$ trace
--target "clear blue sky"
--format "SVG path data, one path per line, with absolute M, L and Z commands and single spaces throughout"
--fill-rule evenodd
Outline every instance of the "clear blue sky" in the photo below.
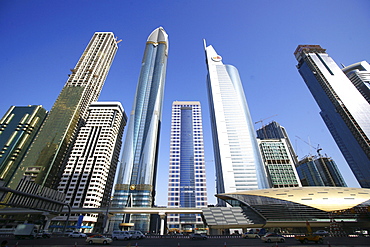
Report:
M 299 44 L 320 44 L 338 64 L 349 65 L 362 60 L 370 60 L 369 42 L 370 38 L 370 0 L 317 0 L 313 1 L 263 0 L 259 1 L 245 0 L 199 0 L 177 1 L 166 0 L 146 1 L 134 1 L 42 0 L 1 0 L 0 5 L 0 73 L 1 77 L 0 100 L 0 117 L 13 105 L 41 104 L 49 111 L 67 80 L 70 71 L 75 65 L 95 31 L 111 31 L 122 40 L 99 100 L 120 101 L 127 112 L 131 111 L 146 39 L 155 28 L 163 26 L 169 36 L 169 53 L 160 145 L 156 205 L 166 205 L 168 175 L 171 105 L 174 100 L 198 100 L 202 103 L 209 197 L 209 203 L 215 203 L 214 167 L 206 86 L 206 69 L 203 45 L 203 38 L 223 57 L 223 63 L 235 65 L 240 73 L 253 121 L 264 119 L 263 125 L 275 120 L 285 127 L 300 158 L 310 153 L 315 154 L 315 150 L 300 139 L 305 140 L 315 147 L 319 144 L 325 153 L 335 160 L 348 185 L 352 187 L 360 187 L 321 118 L 317 105 L 296 68 L 296 62 L 293 53 Z M 261 127 L 261 122 L 255 125 L 256 129 Z

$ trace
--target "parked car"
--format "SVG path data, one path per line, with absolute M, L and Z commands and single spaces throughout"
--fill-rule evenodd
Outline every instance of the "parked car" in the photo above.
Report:
M 329 232 L 324 230 L 319 230 L 313 233 L 314 235 L 327 236 L 329 235 Z
M 132 239 L 140 239 L 145 238 L 145 235 L 140 231 L 136 231 L 132 230 L 134 231 L 128 231 L 129 235 L 130 234 Z
M 206 240 L 207 238 L 207 236 L 203 234 L 198 233 L 194 233 L 189 235 L 190 239 L 196 240 L 194 239 L 201 239 Z
M 87 238 L 85 241 L 86 243 L 91 244 L 96 244 L 94 243 L 103 244 L 108 244 L 112 243 L 113 240 L 112 239 L 99 234 L 98 234 Z
M 257 233 L 253 233 L 250 232 L 242 234 L 242 237 L 245 238 L 260 238 L 259 234 Z
M 73 232 L 69 234 L 68 237 L 77 238 L 85 238 L 88 236 L 84 233 L 80 232 Z
M 281 235 L 274 233 L 269 233 L 265 234 L 265 235 L 261 237 L 261 240 L 265 242 L 285 242 L 285 238 Z
M 128 240 L 132 238 L 132 235 L 127 231 L 113 231 L 112 234 L 112 239 L 115 240 Z

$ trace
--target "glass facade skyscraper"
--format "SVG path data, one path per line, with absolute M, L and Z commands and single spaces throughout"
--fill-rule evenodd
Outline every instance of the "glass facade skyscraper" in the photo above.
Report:
M 342 70 L 347 76 L 367 101 L 370 105 L 370 65 L 366 61 L 362 61 L 343 68 Z
M 320 156 L 317 157 L 313 156 L 308 156 L 301 160 L 296 166 L 299 176 L 303 186 L 318 186 L 341 187 L 347 187 L 346 183 L 341 175 L 335 162 L 331 158 Z
M 294 164 L 298 163 L 298 159 L 285 128 L 278 123 L 274 121 L 272 121 L 272 122 L 268 124 L 263 126 L 255 132 L 257 132 L 257 138 L 262 139 L 260 140 L 269 139 L 285 139 L 286 144 L 288 148 L 289 152 Z
M 61 175 L 63 166 L 66 161 L 71 143 L 75 137 L 79 127 L 83 125 L 87 116 L 87 111 L 90 103 L 97 100 L 99 96 L 116 52 L 118 48 L 113 32 L 96 32 L 93 36 L 69 77 L 65 85 L 40 129 L 38 134 L 35 139 L 9 185 L 10 187 L 15 189 L 19 182 L 24 176 L 29 177 L 33 181 L 44 186 L 55 189 L 58 185 Z
M 283 138 L 281 139 L 258 139 L 259 146 L 261 151 L 266 170 L 270 184 L 271 188 L 292 187 L 300 187 L 301 185 L 300 180 L 295 168 L 294 162 L 288 148 L 287 140 Z
M 224 65 L 221 56 L 217 54 L 213 47 L 204 45 L 205 50 L 208 73 L 207 83 L 211 120 L 211 126 L 215 161 L 216 175 L 216 189 L 218 194 L 239 191 L 267 188 L 269 187 L 263 163 L 257 142 L 255 132 L 242 85 L 237 69 L 231 65 Z M 221 207 L 226 205 L 224 201 L 218 199 L 218 203 Z
M 298 63 L 297 68 L 320 108 L 321 110 L 320 114 L 359 183 L 363 187 L 370 188 L 370 107 L 369 103 L 346 75 L 326 52 L 326 50 L 317 45 L 299 45 L 294 53 Z
M 169 181 L 168 192 L 168 207 L 207 207 L 207 199 L 206 176 L 204 154 L 203 131 L 202 125 L 201 106 L 199 101 L 175 101 L 172 105 L 171 138 L 170 145 Z M 167 216 L 167 224 L 170 231 L 192 232 L 196 228 L 204 228 L 203 223 L 200 215 L 184 214 L 173 214 Z
M 152 207 L 154 203 L 156 178 L 159 134 L 161 123 L 163 99 L 168 51 L 168 36 L 163 28 L 159 27 L 150 34 L 147 40 L 144 54 L 134 102 L 129 121 L 121 161 L 121 165 L 117 179 L 112 205 L 114 207 L 123 207 L 127 206 L 138 207 Z M 149 215 L 145 214 L 144 215 L 132 214 L 129 219 L 122 217 L 122 221 L 129 221 L 128 223 L 134 224 L 136 230 L 141 230 L 145 232 L 149 231 Z
M 11 106 L 9 110 L 5 114 L 0 121 L 0 180 L 3 186 L 6 186 L 12 178 L 14 173 L 19 166 L 22 159 L 37 133 L 44 120 L 47 115 L 47 111 L 41 106 L 33 105 L 31 106 Z
M 270 183 L 270 186 L 275 188 L 284 187 L 299 187 L 302 186 L 294 165 L 298 163 L 298 160 L 285 128 L 273 120 L 270 124 L 264 125 L 259 129 L 257 131 L 257 136 L 259 145 Z

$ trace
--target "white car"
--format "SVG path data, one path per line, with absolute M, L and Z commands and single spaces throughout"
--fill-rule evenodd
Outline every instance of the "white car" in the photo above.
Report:
M 261 237 L 261 240 L 265 242 L 283 242 L 281 243 L 285 242 L 285 238 L 281 235 L 274 233 L 269 233 L 265 234 L 265 235 Z
M 84 233 L 78 232 L 73 232 L 69 234 L 68 237 L 77 238 L 85 238 L 88 236 Z
M 94 243 L 102 244 L 106 245 L 112 243 L 112 239 L 99 234 L 98 234 L 87 238 L 85 241 L 86 243 L 91 244 L 96 244 Z
M 128 232 L 131 236 L 132 239 L 140 239 L 145 238 L 145 235 L 140 231 L 128 231 Z
M 112 239 L 115 240 L 128 240 L 132 238 L 131 233 L 130 235 L 128 231 L 113 231 L 112 234 Z

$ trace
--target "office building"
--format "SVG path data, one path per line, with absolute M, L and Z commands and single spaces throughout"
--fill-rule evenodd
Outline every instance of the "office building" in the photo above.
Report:
M 54 189 L 58 186 L 62 171 L 70 150 L 71 144 L 74 139 L 79 128 L 85 123 L 87 117 L 89 104 L 97 100 L 108 73 L 118 47 L 113 32 L 96 32 L 93 36 L 75 67 L 71 72 L 65 85 L 40 129 L 39 133 L 31 145 L 20 166 L 9 185 L 10 188 L 15 188 L 23 177 L 27 177 L 36 183 Z
M 356 63 L 346 67 L 342 68 L 342 70 L 347 76 L 367 101 L 370 105 L 370 65 L 365 61 L 361 61 L 363 62 Z
M 221 56 L 217 54 L 213 47 L 204 45 L 208 72 L 207 85 L 210 110 L 211 120 L 211 129 L 212 133 L 216 175 L 216 190 L 218 194 L 239 191 L 267 188 L 269 187 L 260 151 L 259 150 L 253 125 L 241 81 L 237 69 L 231 65 L 224 65 Z M 218 206 L 226 206 L 224 201 L 218 199 Z
M 158 146 L 162 114 L 163 97 L 165 81 L 168 52 L 168 36 L 163 28 L 159 27 L 150 34 L 146 42 L 146 46 L 144 54 L 134 102 L 129 121 L 121 161 L 121 165 L 116 183 L 112 206 L 121 208 L 126 206 L 139 207 L 152 207 L 154 203 L 157 166 Z M 130 226 L 134 226 L 135 230 L 140 230 L 144 232 L 149 232 L 149 219 L 150 215 L 146 214 L 141 215 L 137 214 L 133 214 L 128 217 L 124 216 L 116 220 L 115 228 Z
M 118 160 L 121 148 L 123 131 L 126 124 L 127 117 L 120 102 L 93 102 L 88 109 L 88 116 L 85 124 L 79 131 L 68 160 L 57 190 L 66 194 L 65 202 L 70 204 L 72 208 L 96 208 L 109 206 Z M 88 214 L 83 216 L 82 225 L 94 227 L 94 231 L 98 231 L 99 226 L 97 226 L 98 214 Z
M 290 139 L 285 128 L 278 123 L 274 121 L 266 125 L 264 125 L 259 129 L 257 131 L 257 138 L 258 138 L 262 140 L 269 139 L 285 139 L 285 142 L 289 151 L 289 154 L 295 164 L 298 163 L 298 159 L 290 140 Z
M 2 186 L 7 186 L 17 168 L 18 168 L 23 157 L 37 133 L 47 114 L 47 111 L 39 105 L 30 105 L 28 106 L 11 106 L 0 121 L 0 179 Z
M 333 159 L 319 155 L 317 156 L 308 156 L 301 160 L 296 166 L 297 171 L 300 179 L 303 186 L 319 186 L 342 187 L 347 187 L 347 186 L 336 164 Z
M 169 181 L 168 192 L 168 207 L 187 207 L 191 208 L 198 207 L 207 207 L 207 200 L 206 177 L 204 154 L 203 131 L 202 124 L 201 105 L 199 101 L 175 101 L 172 105 L 171 138 L 170 145 Z M 193 232 L 195 228 L 204 228 L 202 220 L 200 215 L 190 214 L 173 214 L 167 216 L 167 225 L 170 231 L 187 232 Z
M 321 110 L 320 114 L 359 183 L 363 187 L 370 188 L 370 105 L 369 103 L 346 75 L 326 52 L 326 50 L 317 45 L 299 45 L 294 53 L 298 62 L 297 68 L 319 106 Z
M 261 151 L 265 167 L 268 177 L 270 183 L 270 187 L 274 188 L 289 187 L 300 187 L 301 183 L 295 168 L 293 159 L 288 149 L 288 145 L 286 139 L 265 139 L 263 140 L 257 138 L 259 145 Z

